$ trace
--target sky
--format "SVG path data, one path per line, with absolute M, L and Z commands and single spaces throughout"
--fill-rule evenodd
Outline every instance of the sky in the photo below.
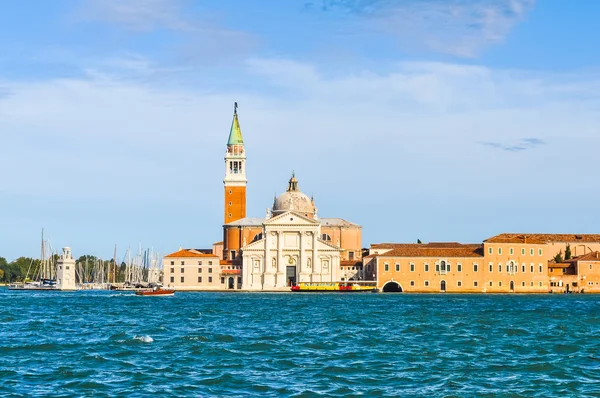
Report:
M 476 243 L 502 232 L 599 233 L 600 55 L 598 51 L 600 1 L 582 0 L 575 4 L 558 0 L 56 0 L 6 0 L 0 10 L 0 255 L 10 260 L 22 256 L 39 256 L 41 228 L 55 251 L 70 245 L 75 256 L 87 254 L 110 258 L 116 244 L 119 257 L 141 245 L 166 254 L 184 247 L 206 248 L 222 239 L 224 156 L 235 101 L 247 151 L 248 217 L 263 217 L 275 194 L 284 192 L 293 169 L 303 192 L 314 197 L 321 217 L 339 217 L 363 225 L 363 247 L 380 242 L 453 241 Z

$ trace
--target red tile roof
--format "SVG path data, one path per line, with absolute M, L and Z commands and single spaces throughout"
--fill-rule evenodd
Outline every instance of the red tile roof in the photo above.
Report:
M 514 233 L 502 233 L 491 238 L 485 241 L 488 242 L 492 239 L 500 238 L 503 239 L 526 236 L 529 244 L 529 239 L 535 239 L 541 241 L 545 243 L 552 242 L 577 242 L 596 243 L 600 243 L 600 234 L 536 234 Z
M 564 260 L 564 263 L 573 263 L 581 261 L 596 262 L 600 262 L 600 252 L 596 251 L 595 251 L 579 256 L 578 256 L 568 260 Z
M 194 257 L 210 257 L 214 258 L 217 257 L 216 255 L 197 252 L 189 249 L 183 249 L 173 253 L 169 254 L 164 257 L 171 257 L 171 258 L 175 257 L 179 258 Z
M 461 244 L 453 242 L 445 242 L 443 243 L 417 244 L 399 244 L 392 250 L 383 254 L 378 255 L 378 257 L 483 257 L 483 244 Z
M 525 244 L 546 244 L 548 241 L 543 240 L 536 236 L 524 234 L 500 234 L 488 239 L 483 242 L 488 243 L 502 243 Z

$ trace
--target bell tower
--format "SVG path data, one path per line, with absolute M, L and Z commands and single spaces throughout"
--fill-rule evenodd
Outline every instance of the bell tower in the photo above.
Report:
M 246 174 L 246 157 L 244 144 L 238 118 L 237 110 L 238 106 L 236 101 L 234 104 L 234 112 L 225 157 L 224 199 L 224 223 L 226 224 L 246 217 L 246 187 L 247 183 Z

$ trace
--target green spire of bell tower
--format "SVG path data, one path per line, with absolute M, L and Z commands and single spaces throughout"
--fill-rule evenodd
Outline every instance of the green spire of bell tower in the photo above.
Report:
M 237 110 L 238 105 L 236 101 L 234 104 L 234 112 L 232 124 L 231 126 L 230 133 L 227 145 L 243 145 L 243 140 L 241 130 L 238 119 Z

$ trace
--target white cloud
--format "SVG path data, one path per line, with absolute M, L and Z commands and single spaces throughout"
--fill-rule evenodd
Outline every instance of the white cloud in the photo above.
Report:
M 58 230 L 66 243 L 83 249 L 101 244 L 110 249 L 114 243 L 115 225 L 124 225 L 121 235 L 159 243 L 162 253 L 179 246 L 201 246 L 219 238 L 221 196 L 222 160 L 234 100 L 240 103 L 240 121 L 248 148 L 249 216 L 262 216 L 274 193 L 283 191 L 292 168 L 296 170 L 303 191 L 314 193 L 321 216 L 340 216 L 365 225 L 365 244 L 380 240 L 414 240 L 412 234 L 428 240 L 479 240 L 505 229 L 544 231 L 553 226 L 547 214 L 560 214 L 564 201 L 572 200 L 572 187 L 585 187 L 586 195 L 560 226 L 563 231 L 587 232 L 586 221 L 595 204 L 590 201 L 600 193 L 589 181 L 596 180 L 596 149 L 600 144 L 599 77 L 589 74 L 544 74 L 441 63 L 402 63 L 387 75 L 371 71 L 327 77 L 314 66 L 288 60 L 251 59 L 240 77 L 260 85 L 259 93 L 241 89 L 216 95 L 193 89 L 142 82 L 101 72 L 83 79 L 57 79 L 49 81 L 0 81 L 0 87 L 13 94 L 0 98 L 0 128 L 4 165 L 17 165 L 0 169 L 1 188 L 0 219 Z M 104 239 L 90 242 L 78 232 L 84 219 Z M 147 67 L 145 60 L 133 60 L 132 68 Z M 495 150 L 521 146 L 519 151 Z
M 320 3 L 325 10 L 340 9 L 345 10 L 351 14 L 362 18 L 396 37 L 400 44 L 406 49 L 427 49 L 463 57 L 473 57 L 486 47 L 503 42 L 514 26 L 523 20 L 529 10 L 533 7 L 535 0 L 324 0 L 309 2 L 313 5 Z

